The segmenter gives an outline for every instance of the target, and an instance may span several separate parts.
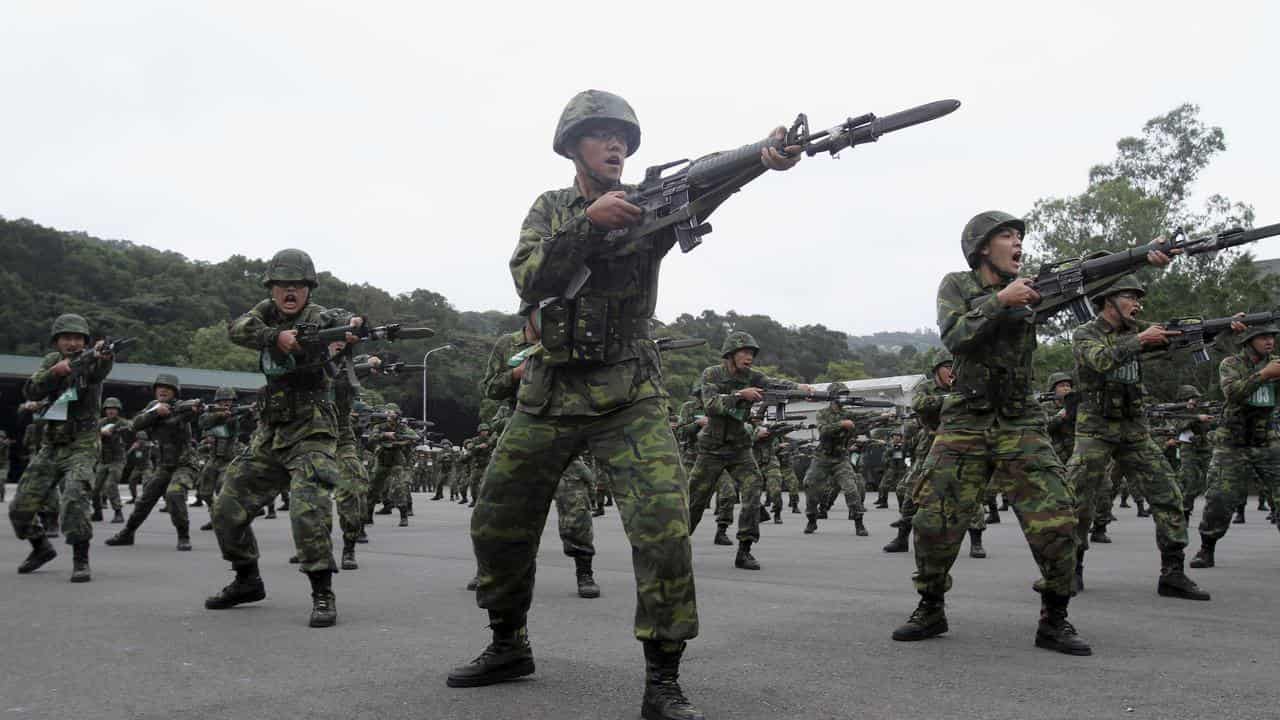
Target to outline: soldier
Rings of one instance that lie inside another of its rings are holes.
[[[370,480],[361,458],[355,423],[357,409],[359,389],[352,384],[349,373],[339,371],[334,378],[334,404],[338,436],[335,450],[339,467],[339,483],[333,494],[333,500],[336,505],[343,542],[341,570],[358,570],[355,552],[356,544],[369,542],[363,526],[369,517],[369,498]],[[357,378],[361,377],[360,367],[367,366],[375,372],[382,362],[380,357],[360,355],[353,358],[343,357],[343,363],[351,363]],[[345,343],[333,343],[330,347],[330,354],[336,354],[345,349]]]
[[[46,423],[38,414],[47,406],[47,402],[27,401],[18,406],[21,413],[32,413],[32,418],[25,428],[22,441],[22,449],[28,466],[32,463],[42,447]],[[60,536],[59,521],[60,494],[58,483],[49,486],[44,501],[36,515],[44,529],[45,537],[54,538]]]
[[[313,325],[321,329],[363,324],[364,319],[341,310],[328,310],[309,301],[319,282],[311,258],[302,250],[288,249],[277,252],[268,263],[262,282],[271,295],[236,320],[228,331],[232,343],[260,352],[260,363],[267,380],[260,402],[260,418],[249,447],[228,466],[221,491],[216,497],[212,511],[214,529],[223,556],[236,572],[235,580],[205,602],[206,609],[224,609],[265,598],[265,588],[258,570],[259,552],[251,525],[259,510],[283,489],[290,489],[290,519],[295,549],[311,585],[313,606],[309,622],[311,627],[329,627],[337,622],[336,600],[332,588],[332,576],[336,568],[331,544],[332,504],[329,494],[341,480],[337,458],[338,425],[330,380],[325,368],[329,347],[299,343],[299,324]],[[348,332],[344,339],[350,343],[358,339]]]
[[[1183,496],[1184,517],[1188,523],[1194,508],[1195,499],[1206,492],[1208,481],[1208,471],[1213,451],[1210,434],[1214,426],[1214,417],[1199,411],[1200,391],[1195,385],[1183,385],[1178,388],[1177,401],[1186,403],[1187,411],[1199,416],[1183,420],[1175,426],[1176,437],[1172,438],[1177,444],[1179,463],[1178,471],[1179,483]]]
[[[800,484],[794,468],[795,457],[797,450],[794,442],[784,437],[779,441],[776,454],[782,477],[782,489],[788,494],[789,502],[788,506],[793,514],[799,514]],[[774,522],[778,522],[776,516]]]
[[[909,473],[904,476],[897,490],[900,497],[900,519],[891,526],[897,528],[897,537],[883,548],[884,553],[907,552],[916,508],[914,490],[921,473],[921,468],[932,447],[940,423],[943,402],[953,383],[953,360],[949,352],[942,350],[930,370],[929,377],[921,380],[912,391],[912,406],[922,430],[916,433],[916,444],[912,453],[915,460]],[[971,557],[974,553],[974,532],[972,524],[970,528],[971,546]],[[977,536],[977,547],[981,549],[980,530]]]
[[[906,477],[908,473],[907,456],[904,433],[900,430],[893,430],[890,434],[890,440],[885,452],[885,469],[878,486],[878,499],[874,506],[881,509],[887,509],[889,495],[892,491],[897,497],[899,511],[903,507],[904,497],[898,489],[901,483]]]
[[[1051,400],[1043,406],[1047,419],[1046,427],[1055,453],[1064,465],[1070,458],[1073,453],[1075,440],[1077,400],[1074,395],[1074,382],[1070,373],[1064,372],[1055,372],[1048,377],[1046,394],[1053,395]]]
[[[367,445],[376,453],[375,471],[371,479],[371,487],[385,489],[384,507],[398,509],[400,516],[399,527],[408,527],[409,472],[411,463],[412,449],[421,439],[414,430],[402,422],[398,405],[391,403],[386,406],[387,421],[372,427]]]
[[[1228,531],[1233,511],[1246,501],[1250,482],[1256,478],[1262,486],[1270,489],[1273,497],[1280,497],[1280,437],[1275,428],[1276,382],[1280,377],[1280,359],[1274,354],[1279,327],[1267,324],[1251,326],[1240,335],[1240,351],[1223,359],[1219,366],[1219,382],[1225,401],[1219,429],[1215,432],[1205,509],[1199,527],[1202,545],[1190,565],[1195,568],[1211,568],[1215,566],[1216,545]]]
[[[751,448],[756,434],[748,420],[751,406],[762,399],[762,390],[770,386],[809,389],[787,380],[771,377],[751,366],[760,349],[754,338],[746,332],[736,331],[728,334],[721,348],[722,363],[705,368],[699,380],[707,422],[698,433],[698,457],[689,476],[689,496],[690,532],[694,532],[708,504],[716,482],[725,471],[731,476],[742,505],[738,518],[738,549],[734,566],[740,569],[759,570],[760,566],[749,550],[759,540],[760,500],[764,479]]]
[[[1115,462],[1115,471],[1134,483],[1151,504],[1156,527],[1156,541],[1161,554],[1161,569],[1157,589],[1160,596],[1207,601],[1210,594],[1200,590],[1183,572],[1186,531],[1182,496],[1167,461],[1152,440],[1144,406],[1141,353],[1168,345],[1168,337],[1177,333],[1154,324],[1139,331],[1137,318],[1145,290],[1134,276],[1126,276],[1090,298],[1098,317],[1074,330],[1072,342],[1079,396],[1075,449],[1068,463],[1068,479],[1077,497],[1080,514],[1077,530],[1076,588],[1083,589],[1084,556],[1088,546],[1088,535],[1096,509],[1096,497],[1109,461]]]
[[[103,417],[99,422],[100,446],[96,471],[93,498],[93,521],[103,520],[102,510],[105,502],[109,502],[114,514],[111,523],[116,524],[124,522],[119,486],[125,463],[125,455],[126,439],[131,429],[130,423],[119,415],[124,408],[118,398],[108,396],[103,403]]]
[[[853,413],[833,401],[817,413],[816,423],[818,427],[819,441],[803,481],[806,491],[806,514],[808,522],[803,532],[808,535],[816,532],[818,520],[824,516],[826,510],[822,506],[833,487],[844,492],[854,520],[856,536],[869,535],[863,520],[864,509],[861,489],[851,463],[849,447],[857,432]],[[827,393],[833,396],[848,391],[843,383],[835,382],[828,385]]]
[[[240,415],[233,412],[237,392],[232,387],[222,386],[215,391],[214,405],[199,417],[198,424],[203,436],[212,441],[208,461],[201,470],[197,485],[197,501],[212,507],[214,497],[220,488],[222,476],[226,468],[239,451]],[[213,527],[211,520],[201,527],[201,531],[211,531]]]
[[[1091,649],[1067,619],[1075,551],[1073,498],[1045,431],[1044,417],[1031,401],[1032,356],[1037,343],[1035,326],[1019,311],[1040,299],[1026,278],[1019,278],[1025,222],[1003,212],[988,211],[971,218],[962,232],[961,246],[970,270],[947,274],[940,284],[937,300],[940,337],[954,358],[954,394],[943,402],[939,429],[916,484],[914,498],[918,508],[913,521],[917,570],[913,581],[922,600],[907,622],[892,632],[895,640],[916,642],[948,631],[943,598],[951,586],[950,571],[965,533],[989,487],[1008,493],[1044,580],[1035,646],[1076,655],[1091,655]]]
[[[437,467],[437,482],[434,495],[430,500],[435,501],[443,499],[443,492],[446,485],[450,488],[451,498],[454,492],[455,483],[452,478],[455,459],[454,447],[449,439],[443,439],[440,444],[441,449],[435,460]]]
[[[127,452],[123,474],[125,482],[129,485],[131,497],[125,504],[136,504],[137,498],[137,490],[140,483],[145,486],[152,470],[152,447],[148,434],[144,431],[136,431],[134,435],[134,439]]]
[[[781,467],[777,451],[782,435],[778,434],[762,420],[756,427],[756,435],[752,449],[758,467],[765,478],[764,489],[767,502],[772,508],[772,519],[774,524],[782,524],[782,489],[783,481]],[[766,522],[771,518],[762,504],[760,514],[760,522]]]
[[[10,469],[10,455],[12,442],[9,438],[7,432],[0,428],[0,503],[4,503]]]
[[[112,369],[114,360],[109,348],[99,340],[89,352],[90,333],[87,321],[79,315],[63,314],[54,320],[50,335],[55,350],[47,354],[23,388],[24,395],[30,400],[45,403],[40,415],[43,428],[40,447],[25,470],[9,509],[9,517],[18,538],[28,540],[33,550],[18,568],[20,574],[31,573],[57,556],[36,517],[48,500],[50,489],[60,484],[62,488],[60,505],[61,525],[73,552],[72,582],[90,582],[89,551],[92,529],[89,513],[98,443],[97,423],[100,412],[102,385]]]
[[[524,313],[531,312],[544,350],[530,359],[518,391],[518,409],[483,480],[471,528],[481,571],[477,603],[490,611],[495,640],[474,663],[453,670],[448,681],[453,686],[491,684],[534,672],[524,623],[531,599],[538,539],[559,477],[574,456],[587,447],[609,473],[620,514],[632,544],[637,584],[636,637],[644,643],[647,668],[642,714],[649,720],[702,718],[684,697],[676,679],[685,641],[698,633],[688,527],[688,498],[675,441],[666,422],[659,353],[649,336],[661,260],[676,241],[669,229],[634,243],[605,244],[605,233],[638,223],[642,210],[624,200],[627,189],[619,184],[625,158],[638,148],[640,133],[633,111],[620,97],[590,90],[571,99],[557,128],[553,149],[576,164],[575,186],[545,193],[535,200],[510,263]],[[762,152],[762,167],[785,169],[798,161],[770,147]],[[709,202],[700,219],[714,207]]]
[[[493,453],[495,441],[490,435],[491,429],[487,423],[481,423],[477,429],[477,434],[470,447],[470,475],[466,484],[472,493],[468,507],[475,507],[480,483]]]
[[[171,374],[159,373],[152,385],[154,400],[131,421],[133,429],[149,431],[156,445],[159,456],[155,473],[148,481],[124,528],[106,541],[108,546],[132,546],[135,542],[135,534],[163,494],[168,512],[177,534],[177,551],[191,551],[187,505],[187,494],[197,475],[192,449],[192,424],[201,407],[199,400],[177,402],[182,388],[178,378]]]

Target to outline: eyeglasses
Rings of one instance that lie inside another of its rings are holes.
[[[289,291],[297,291],[309,286],[304,281],[276,281],[271,283],[273,287],[277,287]]]
[[[583,136],[600,142],[607,142],[614,139],[625,147],[629,146],[629,139],[627,131],[623,128],[603,126],[599,126],[584,131]]]
[[[1123,299],[1132,302],[1141,302],[1142,297],[1140,294],[1132,292],[1123,292],[1115,294],[1114,298]]]

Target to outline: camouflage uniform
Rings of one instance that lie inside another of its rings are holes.
[[[780,523],[782,510],[782,472],[777,450],[781,437],[771,433],[762,439],[758,434],[752,447],[757,465],[765,478],[764,489],[768,504],[772,507],[775,517],[775,522]]]
[[[1205,507],[1199,527],[1202,545],[1192,567],[1214,567],[1216,545],[1228,531],[1233,513],[1246,502],[1251,481],[1271,491],[1273,497],[1280,497],[1280,439],[1274,422],[1276,405],[1277,381],[1263,379],[1259,372],[1278,356],[1260,357],[1248,343],[1257,334],[1272,334],[1278,330],[1270,326],[1262,326],[1255,329],[1266,332],[1247,332],[1240,351],[1223,359],[1219,367],[1219,381],[1225,400],[1218,429],[1214,431],[1212,459],[1210,465]]]
[[[900,488],[906,480],[908,473],[907,457],[908,453],[905,441],[891,442],[885,449],[885,469],[879,485],[877,506],[887,507],[887,503],[890,492],[896,493],[899,510],[904,503],[905,497]]]
[[[0,502],[4,502],[6,496],[7,484],[9,480],[10,466],[10,457],[12,442],[5,431],[0,430]]]
[[[844,420],[854,420],[854,414],[835,403],[831,403],[817,412],[816,422],[819,435],[819,441],[810,463],[803,482],[806,490],[806,515],[809,521],[805,533],[814,532],[826,497],[833,492],[833,487],[844,492],[859,535],[866,535],[862,522],[865,511],[863,497],[865,490],[861,485],[861,477],[853,469],[849,447],[857,432],[857,426],[848,430],[841,425]]]
[[[119,487],[125,463],[125,440],[130,428],[128,421],[120,415],[114,418],[103,417],[99,420],[98,427],[100,438],[100,446],[94,484],[93,503],[95,514],[100,515],[102,509],[107,502],[117,515],[123,510]],[[103,434],[106,427],[112,428],[109,434]]]
[[[789,505],[793,512],[799,512],[798,505],[801,489],[794,467],[796,448],[795,443],[788,439],[784,438],[779,441],[776,453],[780,468],[782,480],[782,489],[789,495]]]
[[[334,379],[334,395],[335,417],[338,432],[335,450],[339,471],[339,479],[333,495],[343,540],[342,562],[344,569],[355,569],[354,547],[362,534],[371,509],[369,497],[370,480],[360,455],[352,413],[358,392],[345,372],[340,372]],[[350,358],[345,358],[343,362],[353,362]]]
[[[1089,534],[1096,511],[1097,497],[1109,462],[1114,461],[1116,470],[1137,486],[1150,502],[1156,526],[1156,542],[1167,570],[1175,564],[1181,569],[1187,538],[1182,495],[1164,455],[1151,438],[1144,407],[1142,378],[1141,347],[1136,330],[1112,327],[1102,316],[1076,328],[1073,334],[1073,352],[1076,362],[1076,392],[1079,397],[1074,453],[1068,463],[1068,479],[1078,500],[1077,542],[1081,558],[1088,547]]]
[[[1208,473],[1213,453],[1213,448],[1210,437],[1213,426],[1213,422],[1203,422],[1197,419],[1183,421],[1175,429],[1178,441],[1177,449],[1179,462],[1178,473],[1179,484],[1183,495],[1184,516],[1189,517],[1194,508],[1195,499],[1206,492],[1208,484]]]
[[[373,488],[385,489],[383,506],[397,508],[403,517],[407,517],[409,493],[409,473],[412,461],[412,449],[420,440],[418,434],[406,424],[398,420],[394,423],[388,422],[371,427],[368,445],[376,454],[375,469],[370,481]],[[392,440],[384,437],[384,433],[391,433],[395,436]]]
[[[908,472],[904,475],[896,490],[901,499],[900,504],[899,539],[894,545],[901,543],[903,552],[907,549],[905,544],[917,509],[914,498],[915,488],[920,476],[924,460],[930,453],[941,419],[941,411],[948,389],[940,386],[934,378],[925,378],[914,387],[912,393],[912,406],[921,427],[914,437],[915,442],[912,452],[915,461]]]
[[[215,406],[206,410],[199,418],[198,424],[203,436],[212,439],[211,451],[207,462],[201,470],[197,486],[197,497],[211,507],[221,483],[221,479],[226,468],[241,449],[239,441],[240,429],[239,419],[231,414],[230,410]]]
[[[154,411],[161,401],[155,400],[133,419],[133,429],[147,431],[156,445],[159,457],[154,474],[149,478],[122,531],[107,544],[132,544],[132,537],[147,518],[161,497],[165,499],[167,511],[178,536],[179,549],[189,550],[189,529],[187,503],[188,491],[194,486],[197,473],[192,445],[191,414],[174,409],[170,415],[162,418]]]

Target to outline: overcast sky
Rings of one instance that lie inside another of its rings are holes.
[[[572,166],[550,150],[555,121],[569,96],[591,86],[618,92],[635,106],[645,135],[625,177],[636,182],[646,166],[753,142],[803,111],[818,128],[864,112],[885,114],[934,99],[957,98],[965,104],[951,117],[894,134],[833,159],[810,157],[789,173],[769,173],[732,198],[711,218],[716,230],[689,256],[674,251],[664,264],[658,318],[710,309],[769,314],[787,324],[818,323],[855,333],[934,326],[934,293],[941,275],[964,265],[957,243],[966,219],[981,209],[1025,212],[1037,198],[1082,191],[1090,165],[1112,159],[1115,141],[1184,101],[1199,103],[1204,121],[1224,127],[1229,148],[1204,174],[1198,189],[1254,204],[1260,224],[1280,221],[1277,4],[1260,2],[886,3],[418,3],[166,2],[6,3],[0,28],[0,215],[218,260],[237,253],[262,258],[287,245],[308,249],[322,270],[397,292],[422,287],[444,294],[459,310],[515,310],[517,302],[506,264],[525,213],[539,192],[571,183]],[[1280,239],[1256,245],[1258,257],[1280,257]]]

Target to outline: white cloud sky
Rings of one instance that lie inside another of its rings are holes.
[[[33,2],[6,4],[1,34],[0,215],[158,247],[214,262],[236,253],[262,258],[287,245],[308,249],[322,269],[396,292],[422,287],[442,293],[460,310],[515,309],[517,303],[506,264],[528,205],[541,191],[569,184],[573,168],[549,149],[556,118],[570,95],[589,86],[617,91],[636,107],[645,137],[625,176],[635,182],[645,166],[751,143],[803,111],[821,128],[865,111],[884,113],[951,96],[965,103],[955,114],[829,159],[812,157],[788,174],[768,174],[735,196],[711,218],[716,231],[691,255],[672,254],[664,265],[658,318],[711,309],[768,314],[788,324],[818,323],[856,333],[934,325],[933,296],[941,274],[960,267],[959,229],[979,209],[1026,211],[1037,197],[1079,192],[1091,165],[1112,158],[1116,140],[1186,100],[1199,103],[1204,121],[1224,127],[1229,148],[1204,174],[1198,189],[1254,204],[1260,223],[1280,221],[1276,73],[1280,9],[1264,2],[901,3],[892,7],[863,3],[490,3]],[[1280,257],[1280,239],[1256,245],[1258,257]]]

